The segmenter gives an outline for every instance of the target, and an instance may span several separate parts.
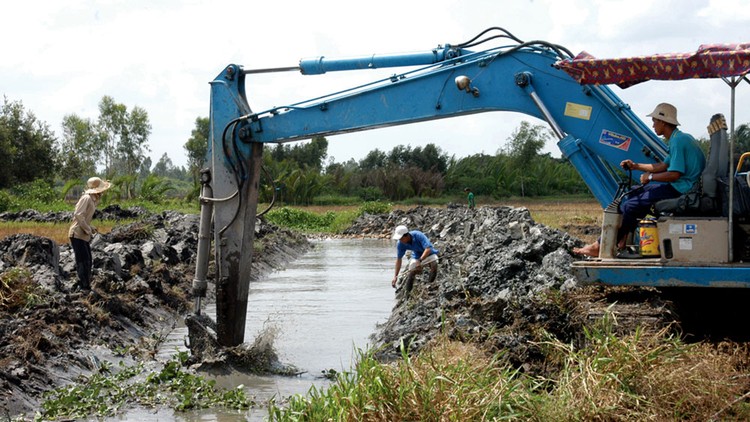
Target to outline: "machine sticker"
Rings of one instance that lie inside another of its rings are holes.
[[[679,250],[692,250],[693,248],[693,239],[691,238],[679,238],[679,244],[678,246]]]
[[[683,226],[680,224],[669,224],[669,234],[682,234]]]
[[[697,234],[697,225],[695,224],[685,224],[684,233],[687,234]]]
[[[631,143],[631,138],[605,129],[603,130],[599,140],[600,143],[614,148],[620,149],[624,151],[628,151]]]
[[[567,102],[565,108],[564,115],[570,117],[586,120],[590,120],[592,111],[592,107],[574,103]]]

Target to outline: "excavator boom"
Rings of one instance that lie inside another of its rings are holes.
[[[217,273],[217,336],[221,344],[231,346],[242,342],[252,255],[262,151],[265,144],[293,141],[486,112],[518,112],[546,121],[557,137],[559,150],[573,164],[603,208],[611,203],[624,182],[619,163],[627,158],[640,163],[656,163],[667,157],[667,146],[606,86],[583,86],[553,64],[572,55],[564,48],[547,42],[535,41],[477,51],[448,44],[424,52],[366,56],[342,59],[317,58],[302,60],[297,69],[304,75],[375,68],[408,67],[405,72],[361,86],[349,88],[329,95],[257,112],[251,110],[245,88],[246,76],[256,73],[235,64],[225,67],[211,83],[211,98],[208,181],[204,185],[203,205],[207,215],[212,215]],[[585,262],[573,264],[582,279],[620,285],[750,286],[750,268],[741,264],[725,263],[690,263],[651,259],[600,266]],[[205,289],[204,275],[196,270],[196,281]],[[206,267],[207,257],[199,255],[199,267]]]

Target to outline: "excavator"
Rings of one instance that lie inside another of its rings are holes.
[[[216,338],[222,346],[235,346],[243,343],[264,144],[281,143],[492,111],[517,112],[545,121],[556,137],[561,154],[575,167],[603,209],[602,248],[599,258],[573,262],[572,269],[582,282],[624,286],[685,287],[750,287],[750,271],[746,215],[739,215],[728,205],[722,182],[732,187],[727,149],[727,126],[721,114],[711,120],[711,153],[703,179],[704,191],[698,199],[710,202],[714,206],[685,213],[666,211],[654,221],[659,241],[659,255],[633,259],[619,259],[607,243],[617,226],[617,212],[612,208],[641,173],[624,171],[619,165],[626,158],[638,163],[657,163],[668,155],[668,146],[605,84],[581,84],[559,65],[575,58],[565,47],[544,41],[523,41],[501,28],[491,28],[461,44],[446,44],[421,52],[338,58],[319,57],[300,60],[298,67],[248,70],[237,64],[226,65],[211,83],[210,128],[208,167],[202,172],[201,215],[196,273],[193,288],[197,314],[207,288],[206,275],[213,236],[216,271]],[[403,68],[402,73],[326,95],[257,112],[250,108],[245,84],[247,77],[260,72],[298,71],[303,75],[385,68]],[[491,40],[501,40],[501,46],[478,48]]]

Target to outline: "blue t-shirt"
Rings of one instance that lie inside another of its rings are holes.
[[[433,254],[438,254],[439,251],[433,247],[433,246],[425,234],[417,230],[413,230],[408,233],[412,236],[410,242],[405,244],[399,240],[397,242],[397,258],[400,259],[404,256],[407,250],[413,251],[413,258],[419,259],[427,248],[431,249]]]
[[[700,177],[705,167],[705,157],[703,152],[695,139],[690,135],[676,129],[671,135],[669,141],[669,153],[664,162],[668,166],[667,171],[676,171],[681,173],[681,177],[677,181],[671,182],[672,186],[681,193],[685,193],[689,191]]]

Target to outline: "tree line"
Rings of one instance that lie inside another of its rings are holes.
[[[477,195],[495,198],[587,194],[589,190],[573,166],[566,160],[541,152],[552,136],[544,126],[522,122],[495,154],[476,154],[464,157],[449,155],[433,142],[423,146],[398,145],[389,151],[374,149],[361,159],[338,162],[328,158],[328,140],[323,137],[291,144],[268,145],[264,148],[261,199],[268,202],[273,198],[287,204],[306,204],[342,201],[401,201],[413,198],[433,198],[460,195],[467,186]],[[4,100],[0,113],[0,156],[5,157],[5,165],[0,167],[0,191],[28,192],[27,184],[57,186],[63,195],[69,192],[78,193],[87,177],[96,174],[111,180],[114,186],[110,195],[120,199],[142,199],[158,202],[168,196],[193,201],[199,191],[199,172],[205,165],[209,134],[209,118],[197,117],[191,134],[183,146],[188,158],[187,166],[177,167],[165,153],[155,165],[147,155],[152,127],[146,110],[136,106],[130,108],[105,95],[98,104],[99,115],[95,120],[72,114],[66,115],[62,122],[62,135],[58,138],[45,122],[40,121],[18,101]],[[745,123],[736,129],[736,151],[750,151],[750,128]]]

